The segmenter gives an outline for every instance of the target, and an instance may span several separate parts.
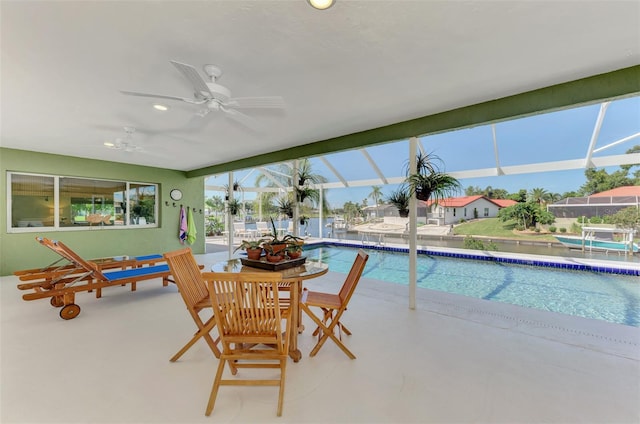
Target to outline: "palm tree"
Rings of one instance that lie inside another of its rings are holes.
[[[375,203],[376,209],[376,218],[380,217],[379,216],[379,200],[382,196],[381,186],[372,186],[372,190],[371,193],[369,193],[368,197],[373,199]]]
[[[216,216],[220,213],[224,212],[224,203],[221,196],[217,196],[213,195],[210,199],[206,199],[205,203],[214,214]]]
[[[287,163],[281,163],[274,166],[270,176],[268,177],[263,173],[257,176],[254,184],[258,187],[277,187],[281,186],[288,187],[294,187],[294,192],[303,192],[304,197],[309,199],[313,202],[317,202],[320,197],[319,191],[310,187],[310,183],[317,184],[324,183],[328,181],[323,175],[314,172],[310,160],[306,158],[299,161],[297,176],[293,174],[293,167]],[[262,198],[263,206],[263,210],[270,210],[273,208],[272,201],[279,196],[275,193],[263,193]],[[323,213],[329,213],[329,204],[325,201],[323,205]],[[294,201],[294,194],[291,194],[291,200]],[[322,196],[326,199],[325,191]]]
[[[543,188],[533,188],[529,193],[529,200],[537,203],[541,205],[550,199],[550,193],[546,190]]]

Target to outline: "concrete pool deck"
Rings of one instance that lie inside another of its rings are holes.
[[[571,423],[596,422],[637,423],[640,419],[640,328],[569,316],[418,288],[416,310],[408,309],[408,287],[363,278],[343,320],[354,333],[343,340],[358,358],[351,361],[329,341],[313,359],[307,356],[315,340],[307,330],[299,337],[303,358],[299,363],[288,363],[283,416],[276,418],[277,388],[222,387],[212,417],[203,416],[217,361],[203,342],[199,342],[176,364],[168,360],[192,335],[195,328],[174,285],[162,287],[160,281],[139,284],[137,293],[124,286],[105,290],[100,300],[87,293],[76,298],[83,311],[75,320],[63,321],[46,300],[23,302],[16,277],[0,277],[0,356],[1,360],[0,423],[136,423],[140,422],[193,423],[229,422],[326,423],[411,423],[420,422],[449,423],[537,422]],[[312,289],[336,292],[345,275],[332,272],[306,283]],[[226,259],[226,253],[196,255],[207,270],[212,264]]]

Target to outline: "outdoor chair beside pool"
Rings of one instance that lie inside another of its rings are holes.
[[[271,234],[271,231],[268,226],[267,222],[263,221],[256,221],[256,227],[258,235],[258,236],[262,237]]]
[[[350,359],[356,359],[355,355],[341,342],[341,333],[343,332],[348,335],[353,334],[340,321],[343,315],[359,281],[369,256],[360,248],[348,275],[339,293],[335,294],[311,291],[304,288],[300,304],[300,308],[313,320],[317,327],[313,333],[314,336],[318,336],[318,341],[310,353],[311,357],[315,356],[327,339],[331,338]],[[318,318],[309,307],[317,307],[321,309],[323,314],[322,318]],[[334,334],[336,329],[339,331],[339,338]]]

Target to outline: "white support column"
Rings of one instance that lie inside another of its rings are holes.
[[[319,188],[319,215],[318,230],[319,238],[322,239],[323,237],[323,210],[324,204],[323,206],[324,201],[323,194],[323,188],[321,185]]]
[[[417,267],[417,199],[416,199],[415,193],[410,197],[409,204],[409,290],[409,309],[416,309]],[[416,156],[417,154],[417,137],[412,137],[409,142],[409,173],[413,174],[417,172]]]
[[[300,205],[297,198],[297,194],[296,187],[298,187],[298,176],[299,162],[297,159],[293,161],[292,180],[294,203],[293,230],[293,236],[299,236],[299,225],[300,209]]]
[[[233,252],[234,231],[233,220],[231,213],[227,206],[227,218],[228,226],[227,228],[229,236],[228,243],[228,259],[231,259]],[[234,199],[233,182],[234,181],[233,176],[233,172],[228,172],[228,197],[230,202]]]

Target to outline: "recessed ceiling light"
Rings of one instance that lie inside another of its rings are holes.
[[[108,147],[115,147],[115,144],[111,142],[104,142],[103,144]]]
[[[164,105],[160,104],[155,104],[154,103],[153,108],[160,111],[167,111],[168,109],[168,107]]]
[[[321,10],[325,10],[329,8],[335,4],[335,0],[307,0],[310,5],[316,9]]]

